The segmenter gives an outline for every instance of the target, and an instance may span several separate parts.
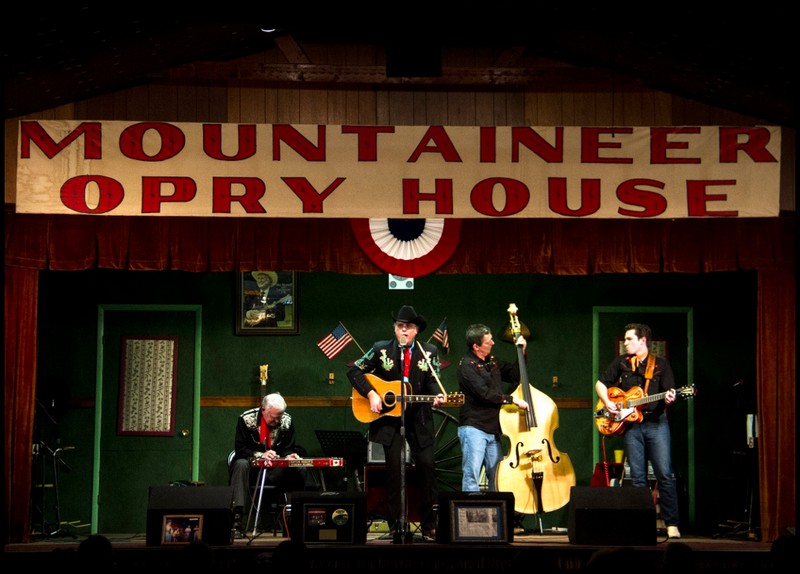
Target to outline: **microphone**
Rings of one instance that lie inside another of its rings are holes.
[[[402,335],[400,341],[400,345],[403,349],[404,348],[407,346],[407,337],[406,335]]]

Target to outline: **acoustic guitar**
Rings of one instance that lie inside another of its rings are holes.
[[[641,406],[664,398],[668,392],[657,393],[652,395],[644,395],[643,388],[636,386],[626,392],[616,387],[609,387],[608,392],[609,399],[617,405],[619,413],[613,414],[608,412],[602,400],[598,400],[596,407],[595,420],[598,431],[604,435],[619,435],[624,431],[628,424],[641,422],[643,418]],[[693,385],[676,389],[676,398],[692,398],[697,392]]]
[[[400,406],[404,399],[405,403],[424,402],[433,402],[437,395],[415,395],[410,393],[410,384],[406,383],[404,390],[402,381],[385,381],[370,373],[365,373],[365,377],[381,397],[383,404],[381,412],[375,413],[370,410],[369,398],[363,397],[354,387],[352,393],[352,410],[355,418],[361,422],[368,423],[384,416],[390,416],[397,417],[401,416],[402,410]],[[443,406],[459,406],[464,404],[464,393],[449,393],[445,396],[446,402]]]

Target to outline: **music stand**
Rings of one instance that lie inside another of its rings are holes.
[[[332,458],[343,458],[346,466],[353,469],[355,481],[355,491],[362,491],[358,475],[358,468],[362,467],[367,458],[367,440],[363,433],[358,431],[315,430],[316,435],[325,456]],[[348,483],[346,472],[344,481]]]

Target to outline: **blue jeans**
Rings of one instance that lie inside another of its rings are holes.
[[[481,470],[485,465],[489,491],[496,491],[496,471],[501,458],[501,444],[498,436],[486,433],[476,428],[469,426],[459,426],[458,435],[462,451],[462,492],[480,492],[480,482]]]
[[[642,487],[649,486],[647,480],[647,460],[651,463],[657,483],[661,516],[666,526],[679,526],[679,511],[676,482],[671,461],[671,439],[669,423],[666,414],[662,414],[657,420],[645,420],[640,423],[631,424],[623,435],[625,448],[630,469],[630,475],[632,486]]]

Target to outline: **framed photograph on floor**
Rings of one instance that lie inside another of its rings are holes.
[[[509,534],[507,530],[509,508],[507,508],[506,500],[450,500],[450,515],[451,523],[450,534],[451,542],[500,542],[504,543],[509,541]]]
[[[235,325],[237,335],[288,335],[299,334],[299,315],[297,274],[293,272],[286,272],[270,270],[258,270],[250,272],[237,272],[237,292],[239,301]]]
[[[203,515],[191,514],[168,514],[163,516],[161,544],[188,544],[202,541],[203,519]]]

